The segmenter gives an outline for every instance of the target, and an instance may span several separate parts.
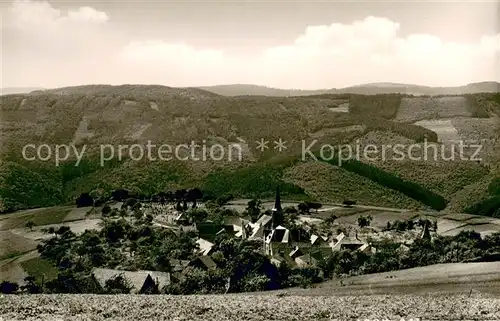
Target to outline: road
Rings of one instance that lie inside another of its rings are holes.
[[[382,207],[367,205],[354,205],[349,208],[357,208],[371,210],[382,211],[403,213],[413,211],[415,210],[408,209],[394,208]],[[347,208],[343,204],[339,203],[323,203],[322,208],[318,209],[318,212],[324,212],[334,210],[341,208]],[[242,206],[246,206],[250,199],[240,199],[238,200],[232,201],[227,205]],[[281,200],[282,206],[289,206],[291,205],[295,206],[299,204],[299,202],[290,200]],[[261,203],[266,209],[274,206],[274,200],[265,200]]]

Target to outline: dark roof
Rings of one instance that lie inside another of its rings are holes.
[[[222,225],[213,223],[197,223],[196,226],[197,231],[201,234],[202,234],[214,235],[222,229]]]
[[[204,267],[208,269],[215,269],[217,266],[210,256],[199,256],[191,262],[191,265],[194,265],[202,268]]]
[[[190,261],[186,260],[170,259],[169,262],[171,267],[174,272],[178,272],[183,271],[185,267],[189,265]]]
[[[236,225],[240,225],[241,221],[241,218],[237,216],[226,216],[228,217],[224,217],[223,221],[223,225],[229,225],[231,226]]]

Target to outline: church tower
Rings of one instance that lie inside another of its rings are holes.
[[[279,217],[281,217],[282,213],[282,210],[280,196],[279,184],[276,188],[276,192],[274,208],[272,210],[272,229],[276,228],[276,223],[280,223],[278,222],[276,222],[276,218]]]

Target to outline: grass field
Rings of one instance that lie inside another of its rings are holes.
[[[41,284],[43,279],[44,283],[45,282],[53,279],[57,277],[57,269],[49,262],[39,257],[37,257],[20,263],[21,266],[29,276],[35,277],[38,283]]]
[[[53,224],[57,224],[61,223],[72,210],[71,207],[66,206],[62,207],[57,206],[42,209],[35,211],[22,211],[12,214],[5,218],[0,221],[0,230],[8,230],[16,228],[23,228],[28,221],[32,221],[37,226],[41,226]]]
[[[38,242],[36,241],[11,232],[12,231],[0,231],[0,260],[14,257],[26,252],[36,249]]]
[[[63,220],[63,222],[68,222],[82,220],[88,217],[89,215],[89,211],[93,208],[91,207],[82,207],[80,208],[76,207],[72,209],[71,209],[67,215]]]
[[[294,295],[362,295],[385,294],[452,294],[456,295],[463,294],[471,295],[480,293],[486,295],[500,297],[500,262],[483,262],[481,263],[461,263],[439,264],[402,270],[348,277],[343,279],[342,284],[338,278],[321,284],[312,289],[293,289],[289,292]]]

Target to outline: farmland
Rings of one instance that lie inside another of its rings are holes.
[[[282,320],[312,321],[329,320],[362,320],[366,319],[393,320],[456,320],[498,320],[500,316],[500,301],[489,297],[460,295],[422,296],[409,295],[335,296],[291,296],[279,297],[275,295],[247,294],[243,295],[153,296],[120,295],[115,296],[75,295],[51,295],[7,296],[0,298],[0,316],[7,320],[45,320],[49,321],[64,320],[179,320],[193,321],[200,320]]]

